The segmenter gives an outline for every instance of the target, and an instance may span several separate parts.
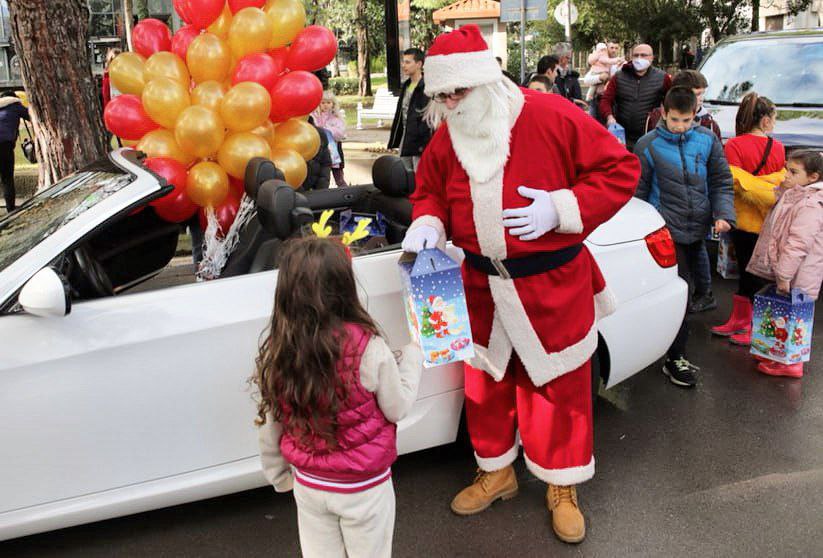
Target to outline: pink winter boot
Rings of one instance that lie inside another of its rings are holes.
[[[751,327],[752,313],[752,305],[750,300],[746,297],[738,295],[733,295],[733,306],[730,318],[725,324],[711,328],[711,333],[719,336],[728,337],[737,333],[744,332]]]
[[[758,364],[757,369],[762,373],[773,376],[780,376],[794,378],[802,378],[803,374],[803,363],[797,363],[789,365],[771,361],[769,362],[762,362]]]

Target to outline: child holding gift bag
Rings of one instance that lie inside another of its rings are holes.
[[[354,275],[346,247],[337,239],[311,237],[289,241],[283,248],[270,327],[260,346],[254,382],[260,393],[257,420],[263,472],[278,493],[293,490],[297,506],[299,538],[303,556],[325,558],[330,556],[390,557],[396,508],[390,468],[396,457],[396,424],[409,411],[416,398],[421,372],[422,353],[416,345],[406,345],[399,362],[378,332],[376,324],[359,302]]]
[[[823,279],[823,180],[823,156],[820,152],[805,150],[793,152],[787,162],[787,175],[778,192],[778,200],[765,221],[747,269],[750,273],[775,282],[779,293],[789,293],[793,287],[800,289],[813,300],[817,299]],[[765,360],[758,365],[758,370],[766,374],[778,376],[803,377],[803,363],[789,365]]]
[[[332,91],[323,91],[322,99],[318,108],[312,115],[317,126],[325,130],[328,140],[329,151],[332,159],[332,173],[337,187],[347,187],[344,175],[344,160],[342,146],[342,142],[346,137],[346,125],[340,112],[338,100]]]

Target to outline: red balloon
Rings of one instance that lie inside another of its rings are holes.
[[[229,184],[230,190],[229,195],[234,195],[240,199],[245,192],[244,180],[235,178],[233,177],[229,177]]]
[[[232,84],[235,85],[240,82],[249,81],[258,83],[268,90],[272,88],[280,75],[284,72],[284,66],[276,61],[270,56],[266,54],[251,54],[244,57],[239,60],[232,76]]]
[[[291,70],[315,71],[323,68],[333,60],[337,50],[337,41],[333,33],[327,28],[315,25],[311,25],[303,29],[297,36],[291,44],[286,65]]]
[[[161,127],[156,123],[146,113],[138,96],[129,94],[124,94],[113,98],[106,106],[104,110],[104,121],[106,128],[116,136],[128,140],[138,140],[151,131]]]
[[[186,192],[187,169],[183,164],[171,158],[157,157],[146,159],[143,164],[147,168],[165,179],[169,185],[173,185],[173,190],[164,196],[149,203],[160,217],[167,221],[178,223],[190,219],[195,213],[198,206],[191,201]]]
[[[191,19],[190,23],[195,27],[199,29],[204,29],[213,23],[221,14],[226,0],[187,0],[189,14]]]
[[[319,105],[323,93],[322,84],[316,76],[306,71],[293,71],[284,75],[278,80],[270,91],[271,101],[270,119],[274,122],[283,122],[290,118],[309,114]]]
[[[264,8],[262,7],[266,4],[266,0],[228,0],[228,5],[231,12],[233,14],[244,8],[249,7]]]
[[[288,57],[289,51],[289,46],[269,50],[268,53],[277,64],[287,68],[286,62]]]
[[[173,0],[173,5],[174,9],[180,17],[186,24],[191,23],[191,10],[188,3],[188,0]]]
[[[171,50],[171,33],[166,24],[161,21],[156,19],[148,18],[140,21],[134,28],[132,32],[132,42],[135,52],[147,58],[156,52],[161,51],[167,51]]]
[[[171,44],[171,50],[184,61],[186,60],[186,55],[189,45],[200,33],[198,29],[191,25],[187,25],[180,28],[173,36]]]
[[[236,217],[240,204],[240,198],[231,189],[224,201],[218,206],[214,208],[216,218],[219,226],[218,237],[223,237],[229,230]],[[201,229],[205,231],[208,224],[205,210],[201,208],[199,211],[199,221]]]

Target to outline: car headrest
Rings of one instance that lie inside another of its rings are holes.
[[[415,189],[414,172],[411,165],[398,156],[392,155],[383,155],[374,162],[372,170],[372,177],[374,186],[389,197],[408,197]]]
[[[244,188],[246,193],[251,199],[255,200],[257,196],[257,192],[261,184],[265,181],[275,179],[284,180],[284,174],[268,159],[260,157],[254,157],[248,162],[244,177]]]
[[[306,198],[280,179],[266,180],[258,189],[256,201],[258,220],[265,231],[281,240],[289,238],[303,226],[313,221],[313,215]]]

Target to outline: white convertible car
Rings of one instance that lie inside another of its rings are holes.
[[[270,314],[277,272],[273,264],[279,240],[293,234],[307,214],[328,207],[380,212],[387,216],[389,246],[366,251],[353,259],[363,298],[393,347],[408,341],[397,264],[410,212],[406,196],[412,183],[390,156],[375,165],[375,186],[313,192],[304,197],[262,185],[256,195],[258,214],[245,229],[221,279],[197,283],[192,274],[179,285],[168,286],[168,275],[181,227],[160,221],[151,210],[133,211],[169,190],[165,182],[141,167],[138,152],[124,149],[46,189],[0,223],[0,540],[217,496],[263,485],[254,425],[255,407],[248,384],[258,340]],[[660,359],[674,337],[685,311],[687,285],[677,277],[672,241],[658,213],[647,203],[633,199],[614,218],[591,234],[586,242],[619,300],[618,312],[599,323],[600,342],[594,369],[609,388]],[[463,375],[460,363],[425,370],[413,412],[399,424],[398,451],[407,453],[455,441],[463,404]]]

